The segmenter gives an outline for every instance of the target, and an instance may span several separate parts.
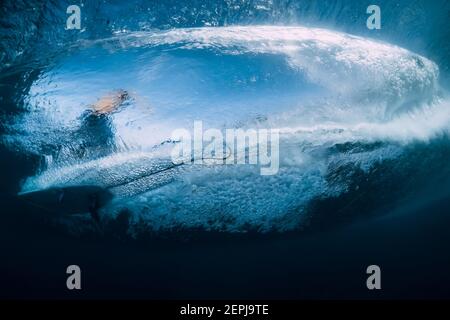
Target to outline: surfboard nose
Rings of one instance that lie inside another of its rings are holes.
[[[107,204],[113,197],[112,193],[106,189],[99,186],[78,186],[56,187],[19,194],[17,198],[33,207],[41,209],[42,212],[46,212],[56,216],[59,215],[69,215],[89,213],[91,212],[94,206],[97,210]]]

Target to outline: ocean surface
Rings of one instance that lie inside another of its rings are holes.
[[[1,226],[2,260],[0,270],[9,276],[0,292],[1,297],[39,297],[238,298],[441,298],[450,296],[449,258],[450,152],[450,62],[450,1],[377,1],[382,10],[382,30],[367,30],[367,1],[258,1],[91,1],[82,3],[81,30],[65,30],[66,1],[5,1],[0,18],[0,114]],[[191,129],[199,119],[206,128],[277,129],[280,133],[278,174],[264,177],[256,165],[171,165],[172,132],[179,128]],[[100,208],[101,228],[93,222],[88,212],[70,216],[54,208],[31,205],[20,198],[23,193],[86,185],[100,187],[112,194],[112,200]],[[85,112],[100,98],[118,89],[126,90],[131,98],[108,118],[106,144],[101,136],[86,144]],[[86,270],[86,289],[80,295],[65,291],[65,266],[74,262]],[[377,263],[383,271],[383,291],[371,292],[365,288],[366,266]]]

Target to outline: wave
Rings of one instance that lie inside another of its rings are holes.
[[[27,111],[10,121],[6,142],[47,157],[43,170],[25,182],[21,191],[27,191],[65,185],[93,184],[112,189],[117,197],[103,212],[112,218],[125,208],[131,211],[135,222],[144,221],[150,229],[203,228],[210,230],[243,231],[254,229],[262,231],[276,230],[285,231],[302,226],[309,217],[308,209],[313,199],[332,198],[345,193],[353,182],[345,179],[330,180],[330,176],[349,166],[367,173],[380,162],[398,159],[405,153],[406,147],[419,141],[429,141],[448,131],[450,118],[450,106],[439,84],[439,67],[429,59],[394,45],[320,28],[268,26],[235,26],[219,28],[200,28],[118,34],[111,38],[83,42],[43,71],[27,93]],[[178,128],[191,128],[194,120],[202,120],[207,127],[226,128],[280,128],[280,172],[274,176],[264,178],[254,166],[182,166],[153,175],[151,173],[170,166],[170,147],[156,147],[169,139],[172,131]],[[131,92],[132,102],[111,118],[116,150],[107,157],[97,157],[95,148],[88,156],[79,157],[76,136],[83,114],[92,102],[112,89],[125,87]]]
[[[38,0],[24,1],[5,0],[2,7],[3,13],[0,19],[0,33],[1,41],[0,68],[36,59],[35,53],[39,52],[41,56],[53,50],[64,50],[79,39],[98,39],[108,37],[119,31],[136,31],[160,29],[240,25],[296,25],[317,26],[384,40],[432,57],[441,66],[441,71],[448,72],[450,48],[449,44],[448,15],[450,4],[447,0],[420,0],[412,2],[408,0],[380,0],[376,3],[382,8],[382,32],[373,32],[367,29],[365,24],[367,4],[358,1],[346,0],[325,0],[317,2],[282,0],[251,0],[243,2],[239,0],[216,1],[188,0],[181,3],[174,1],[157,2],[145,0],[131,0],[119,5],[108,4],[100,0],[92,0],[82,6],[82,30],[78,32],[68,32],[61,27],[67,18],[66,3],[52,0],[44,3]]]

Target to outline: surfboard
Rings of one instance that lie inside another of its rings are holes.
[[[117,193],[117,189],[133,186],[143,192],[153,189],[172,181],[172,174],[165,177],[160,176],[167,172],[178,167],[185,165],[187,163],[170,163],[160,164],[152,170],[133,176],[128,179],[122,179],[117,183],[108,184],[103,187],[92,185],[79,185],[55,187],[44,189],[22,192],[15,197],[20,203],[26,207],[28,212],[38,212],[49,217],[57,217],[63,215],[73,215],[90,213],[92,217],[96,222],[100,222],[99,209],[109,202]],[[135,185],[143,182],[144,178],[146,183],[150,183],[148,187],[143,188]],[[195,161],[191,158],[190,162]],[[225,160],[226,157],[220,159]]]
[[[98,186],[78,186],[56,187],[17,194],[17,199],[29,206],[40,211],[44,211],[48,214],[57,216],[60,215],[71,215],[89,213],[93,216],[94,220],[98,220],[98,209],[103,206],[111,200],[113,196],[108,190]]]

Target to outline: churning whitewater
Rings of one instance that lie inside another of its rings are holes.
[[[439,67],[428,59],[400,47],[347,34],[319,28],[268,26],[234,26],[211,28],[176,29],[167,31],[120,33],[109,39],[81,42],[55,64],[45,67],[27,94],[27,112],[7,122],[12,132],[6,140],[27,151],[45,155],[40,172],[24,182],[22,192],[59,186],[94,185],[109,189],[116,196],[101,212],[103,216],[112,218],[125,208],[131,212],[133,221],[143,221],[152,231],[197,228],[224,231],[284,231],[302,227],[308,218],[307,210],[311,200],[335,197],[347,191],[351,180],[329,178],[348,166],[367,172],[377,163],[400,158],[406,147],[419,141],[428,141],[449,129],[450,105],[438,84]],[[172,166],[170,151],[176,141],[171,140],[171,133],[178,128],[191,128],[197,119],[210,128],[275,128],[280,130],[280,169],[275,176],[261,176],[257,167],[249,165],[215,166],[190,165]],[[110,154],[99,156],[95,147],[80,153],[77,136],[84,111],[101,96],[118,88],[127,90],[131,97],[126,107],[112,115],[111,123],[114,145]]]

